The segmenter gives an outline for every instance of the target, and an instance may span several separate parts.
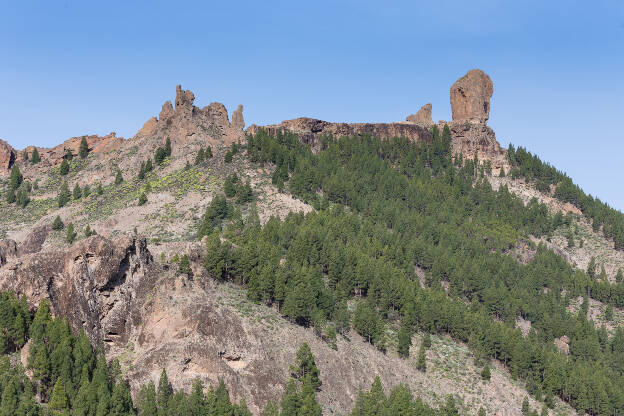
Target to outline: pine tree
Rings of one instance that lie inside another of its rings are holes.
[[[65,226],[65,224],[63,224],[63,221],[59,215],[57,215],[52,224],[52,229],[57,231],[62,230]]]
[[[170,384],[169,383],[166,371],[163,367],[159,381],[158,386],[157,396],[158,416],[168,416],[168,407],[169,399],[172,393]]]
[[[301,395],[302,399],[301,402],[301,406],[298,413],[298,416],[322,416],[322,409],[316,400],[315,393],[315,388],[312,381],[310,376],[307,376],[304,380]]]
[[[37,148],[35,147],[32,153],[30,160],[32,164],[36,164],[40,162],[40,155]]]
[[[204,152],[204,148],[200,148],[196,156],[195,163],[197,166],[205,160]]]
[[[426,370],[426,351],[422,342],[418,352],[417,362],[416,366],[418,370],[425,372]]]
[[[56,410],[61,410],[68,409],[69,404],[67,395],[65,391],[63,378],[59,377],[56,382],[54,386],[52,394],[48,405],[51,409]]]
[[[102,186],[101,183],[98,183],[96,190],[96,193],[99,195],[103,195],[104,191]]]
[[[79,154],[82,159],[84,159],[88,156],[89,150],[89,148],[85,136],[83,136],[81,140],[79,150]]]
[[[73,152],[72,154],[71,149],[66,149],[65,151],[65,155],[62,157],[66,160],[71,161],[73,158]]]
[[[587,271],[586,272],[590,279],[593,280],[595,279],[596,275],[596,258],[592,256],[589,263],[587,267]]]
[[[296,353],[296,360],[295,365],[290,367],[291,375],[295,378],[301,380],[308,378],[312,386],[317,390],[322,384],[319,378],[320,372],[316,365],[314,356],[308,344],[304,342]]]
[[[288,380],[284,393],[281,400],[281,416],[298,416],[301,405],[301,397],[298,388],[293,378]]]
[[[77,185],[77,182],[73,190],[73,199],[76,200],[80,199],[82,196],[82,191],[78,183]]]
[[[131,416],[135,414],[134,412],[132,400],[129,389],[125,381],[119,379],[115,385],[113,391],[111,398],[109,416]]]
[[[22,154],[22,158],[24,162],[27,162],[29,159],[28,152],[25,150],[23,150]]]
[[[145,193],[146,192],[142,192],[139,197],[138,202],[138,206],[141,206],[147,203],[147,197]]]
[[[459,412],[456,406],[455,400],[453,396],[448,394],[446,402],[440,413],[445,416],[459,416]]]
[[[527,416],[530,410],[528,396],[525,396],[525,397],[522,403],[522,407],[521,410],[523,415]]]
[[[490,364],[486,362],[481,372],[481,376],[482,380],[487,381],[489,381],[491,377],[491,373],[489,365]]]
[[[65,206],[69,201],[71,197],[67,182],[64,182],[61,186],[57,199],[59,208],[61,208]]]
[[[549,413],[548,408],[545,404],[544,404],[541,411],[540,416],[548,416]]]
[[[16,202],[16,194],[14,189],[10,188],[7,191],[6,198],[6,202],[9,204]]]
[[[621,283],[624,277],[623,272],[621,268],[619,268],[615,278],[617,283]]]
[[[170,157],[172,153],[172,151],[171,142],[169,137],[167,137],[164,148],[166,157]]]
[[[9,187],[14,190],[18,189],[20,185],[21,185],[23,181],[23,177],[18,166],[15,163],[11,169],[9,181]]]
[[[424,334],[422,341],[425,348],[430,348],[432,344],[431,335],[428,331]]]
[[[138,396],[138,408],[140,416],[158,416],[158,411],[156,401],[156,390],[153,381],[151,381],[146,385],[142,386]]]
[[[117,186],[123,182],[123,176],[121,170],[122,169],[117,168],[116,172],[115,181],[114,181]]]
[[[200,379],[196,379],[193,383],[191,394],[189,396],[187,401],[188,403],[188,412],[189,416],[201,416],[207,413],[207,412],[203,390],[203,384]]]
[[[231,163],[232,161],[233,156],[231,152],[231,151],[228,150],[225,155],[224,158],[224,162],[227,163]]]
[[[84,186],[82,190],[82,194],[83,198],[87,198],[90,194],[90,188],[88,184]]]
[[[76,232],[74,231],[74,227],[73,223],[69,223],[67,226],[66,235],[66,242],[69,242],[67,243],[72,244],[75,239],[76,235]]]
[[[403,324],[399,330],[398,335],[398,345],[397,352],[401,357],[405,358],[409,356],[409,351],[411,344],[411,332],[407,326]]]
[[[211,146],[207,146],[204,153],[204,159],[208,159],[213,157],[213,154]]]
[[[178,264],[178,273],[181,274],[186,274],[190,276],[191,276],[193,272],[190,266],[190,262],[188,254],[184,254],[180,259],[179,263]]]
[[[12,376],[7,382],[2,393],[2,398],[0,404],[0,416],[11,416],[15,415],[15,411],[18,406],[19,393],[18,392],[17,380]]]
[[[70,169],[70,166],[67,160],[68,159],[63,159],[61,163],[60,168],[59,170],[60,174],[64,176],[68,174]]]

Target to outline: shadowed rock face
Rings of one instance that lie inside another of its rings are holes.
[[[16,153],[12,147],[6,142],[0,139],[0,175],[6,175],[14,162],[16,158]]]
[[[450,100],[452,111],[452,117],[453,121],[473,120],[476,121],[485,122],[489,119],[490,103],[490,99],[493,93],[493,84],[489,76],[479,69],[473,69],[453,84],[450,90]]]

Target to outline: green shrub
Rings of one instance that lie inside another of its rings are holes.
[[[52,229],[55,230],[61,230],[64,228],[64,224],[59,215],[58,214],[52,224]]]

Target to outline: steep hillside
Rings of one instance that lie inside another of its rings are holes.
[[[413,414],[453,414],[455,406],[462,414],[528,414],[527,405],[535,412],[614,414],[624,410],[622,331],[624,288],[618,276],[624,258],[619,246],[620,214],[579,192],[563,176],[530,174],[523,151],[501,149],[488,122],[493,85],[486,73],[472,69],[449,89],[454,120],[432,123],[430,104],[401,122],[348,124],[301,118],[266,127],[244,125],[241,105],[229,118],[224,106],[216,102],[202,109],[193,106],[194,94],[177,86],[174,104],[166,101],[159,116],[148,120],[133,138],[78,136],[52,149],[29,147],[20,152],[0,141],[0,275],[0,289],[24,297],[34,316],[24,317],[24,306],[13,306],[27,331],[0,315],[7,337],[5,353],[21,354],[37,402],[52,404],[57,383],[64,384],[69,406],[77,405],[81,387],[96,388],[95,374],[107,372],[109,394],[133,394],[128,405],[144,412],[146,387],[163,379],[163,368],[173,389],[193,393],[196,380],[216,388],[221,380],[235,402],[259,415],[269,402],[281,400],[282,410],[297,395],[302,410],[319,402],[324,414],[374,414],[361,410],[375,401],[360,392],[369,388],[375,397],[375,376],[396,401],[404,384],[426,404],[411,403]],[[87,377],[78,377],[76,353],[63,365],[42,358],[43,345],[51,357],[63,348],[55,328],[66,321],[80,339],[80,331],[109,363],[108,370],[98,370],[95,361],[86,366]],[[289,383],[303,341],[311,347],[322,384],[314,389],[306,377]],[[48,303],[59,323],[42,325]],[[293,382],[301,392],[292,396]]]

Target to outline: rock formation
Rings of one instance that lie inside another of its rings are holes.
[[[320,138],[327,135],[331,135],[337,137],[359,135],[357,136],[368,135],[385,139],[396,137],[405,137],[415,141],[428,141],[432,139],[432,135],[429,129],[418,124],[402,122],[398,123],[334,123],[316,119],[307,118],[303,117],[298,119],[288,120],[276,125],[271,125],[262,127],[255,125],[250,126],[246,132],[254,134],[261,128],[264,128],[270,134],[275,134],[279,131],[290,131],[298,134],[301,141],[315,148],[320,144]]]
[[[453,84],[450,90],[450,99],[452,111],[452,117],[453,121],[458,121],[469,120],[482,122],[486,122],[489,118],[490,104],[490,99],[493,93],[493,85],[489,76],[479,69],[473,69]]]
[[[201,109],[194,106],[195,95],[189,90],[184,90],[179,84],[176,88],[175,106],[169,100],[164,103],[158,118],[150,118],[139,131],[135,137],[139,142],[144,144],[146,138],[150,138],[153,147],[161,145],[167,137],[171,140],[174,154],[177,147],[186,145],[191,142],[202,146],[206,144],[213,145],[220,143],[230,144],[237,141],[242,141],[244,137],[243,130],[244,124],[241,105],[232,115],[232,123],[230,123],[227,110],[223,104],[215,102]]]
[[[432,114],[432,103],[428,103],[421,107],[421,109],[415,114],[409,115],[405,120],[412,123],[423,124],[429,126],[433,125]]]
[[[11,240],[0,243],[0,290],[12,290],[17,294],[24,294],[31,305],[38,305],[42,299],[50,299],[54,313],[63,315],[76,330],[83,328],[95,344],[101,341],[108,342],[118,339],[123,343],[123,336],[133,324],[132,299],[141,294],[143,290],[149,290],[149,271],[152,264],[151,256],[147,250],[145,239],[123,237],[112,241],[100,236],[95,236],[82,240],[67,250],[38,251],[45,238],[45,230],[39,230],[33,239],[39,247],[33,247],[30,241],[18,246]]]
[[[12,147],[6,142],[0,139],[0,176],[6,175],[14,162],[16,158],[16,153]]]
[[[122,137],[116,137],[116,133],[112,132],[106,136],[90,135],[73,137],[58,145],[53,148],[45,148],[37,147],[38,153],[40,154],[41,166],[46,167],[53,166],[61,163],[64,156],[67,150],[71,151],[73,155],[78,155],[81,141],[85,137],[90,153],[105,153],[114,150],[119,149],[125,141]],[[24,149],[30,159],[35,148],[34,146],[29,146]],[[23,162],[23,152],[19,152],[19,160]]]
[[[243,106],[239,105],[237,109],[233,112],[232,117],[232,128],[238,130],[242,131],[244,128],[245,124],[243,116]]]

